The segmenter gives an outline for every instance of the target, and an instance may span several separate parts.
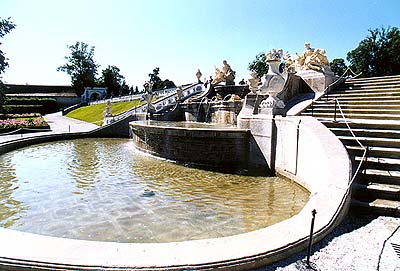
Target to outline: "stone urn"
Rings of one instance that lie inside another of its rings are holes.
[[[269,66],[268,73],[266,74],[271,75],[279,75],[280,73],[279,69],[281,62],[280,60],[268,60],[266,61]]]

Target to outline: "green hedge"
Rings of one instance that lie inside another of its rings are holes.
[[[2,108],[3,113],[13,114],[36,113],[45,114],[54,112],[58,111],[58,106],[56,100],[51,98],[25,98],[7,97]]]
[[[11,97],[7,97],[4,102],[5,105],[48,105],[57,104],[57,103],[56,99],[50,98],[37,98],[39,97],[33,98],[25,98]]]

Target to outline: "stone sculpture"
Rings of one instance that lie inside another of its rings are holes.
[[[200,77],[201,79],[202,74],[199,68],[196,74],[196,78],[197,76],[198,83],[201,83]]]
[[[291,57],[290,53],[287,50],[286,52],[283,56],[283,59],[285,63],[285,68],[287,72],[291,72],[291,73],[295,72],[295,62]]]
[[[107,101],[106,107],[103,113],[104,118],[111,117],[112,117],[112,106],[110,101]]]
[[[234,81],[236,73],[237,72],[233,71],[229,64],[228,64],[226,60],[223,61],[223,66],[221,69],[217,68],[215,68],[215,77],[212,83],[215,84],[222,82],[226,82],[226,85],[234,85]]]
[[[273,48],[273,49],[270,50],[270,52],[265,54],[266,58],[266,62],[269,66],[268,72],[267,74],[271,75],[280,74],[280,70],[279,69],[281,62],[283,54],[283,50],[281,49],[277,50]]]
[[[271,49],[269,53],[266,53],[266,62],[275,61],[281,61],[281,59],[283,55],[283,50],[281,49],[280,48],[277,52],[275,48],[274,48],[272,49]]]
[[[259,85],[261,81],[256,72],[250,72],[251,78],[248,79],[249,84],[249,88],[252,93],[256,93],[259,87]]]
[[[329,66],[329,62],[325,54],[325,50],[321,49],[317,49],[311,48],[310,43],[306,42],[304,46],[306,48],[300,56],[296,51],[297,60],[296,58],[296,70],[312,70],[322,72],[320,71],[330,70]]]
[[[176,90],[178,100],[181,100],[183,97],[183,91],[182,86],[178,86]]]

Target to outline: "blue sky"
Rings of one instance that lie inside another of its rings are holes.
[[[9,59],[10,66],[2,77],[5,83],[26,84],[48,84],[65,85],[70,84],[70,77],[65,73],[56,71],[57,67],[65,63],[64,57],[69,54],[68,46],[80,41],[95,47],[95,61],[100,64],[99,73],[110,64],[119,67],[128,84],[141,87],[154,67],[160,67],[160,78],[173,80],[177,85],[194,82],[197,69],[201,70],[204,77],[213,75],[215,66],[220,67],[225,59],[237,73],[237,82],[242,78],[249,78],[248,64],[258,53],[268,51],[273,48],[280,48],[291,53],[302,52],[304,42],[309,41],[312,47],[325,49],[329,60],[336,58],[346,58],[347,52],[357,47],[359,42],[369,34],[368,29],[392,26],[400,27],[400,0],[358,0],[354,1],[298,0],[275,1],[259,0],[117,0],[108,1],[92,0],[0,0],[0,18],[10,18],[18,26],[2,40],[1,48]]]

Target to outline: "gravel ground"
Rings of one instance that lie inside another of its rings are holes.
[[[291,257],[255,271],[265,271],[276,270],[283,271],[306,270],[354,270],[367,271],[372,270],[385,271],[400,270],[400,255],[397,255],[393,248],[392,243],[400,245],[400,218],[387,217],[365,216],[360,217],[353,214],[349,214],[342,224],[337,227],[334,231],[321,241],[313,246],[313,253],[310,259],[310,266],[306,265],[307,251],[304,251]]]

